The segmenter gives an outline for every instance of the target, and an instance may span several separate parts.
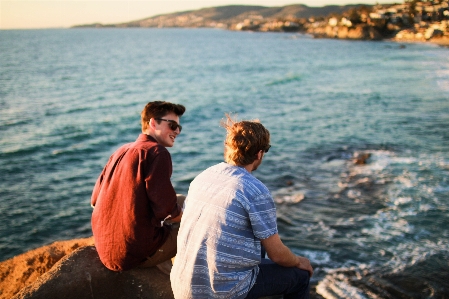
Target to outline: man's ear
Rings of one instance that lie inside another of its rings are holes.
[[[142,133],[149,134],[151,133],[149,132],[154,132],[155,128],[155,122],[154,118],[152,118],[147,122],[147,126],[144,132]]]
[[[261,149],[257,154],[257,160],[261,160],[263,156],[263,152]]]
[[[154,118],[151,118],[149,122],[148,121],[149,128],[153,129],[154,131],[155,127],[155,122]]]

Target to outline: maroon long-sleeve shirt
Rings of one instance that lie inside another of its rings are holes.
[[[181,208],[177,203],[176,193],[171,183],[172,165],[170,153],[152,137],[141,133],[135,142],[126,144],[120,147],[110,158],[97,181],[92,194],[91,203],[94,208],[91,221],[95,244],[101,260],[106,267],[115,271],[127,270],[137,266],[154,253],[167,239],[169,227],[161,226],[161,222],[170,214],[173,219],[180,214]]]

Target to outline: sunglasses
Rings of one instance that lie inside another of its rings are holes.
[[[267,153],[271,147],[271,145],[268,145],[264,150],[265,153]]]
[[[182,130],[182,126],[177,123],[177,122],[173,120],[169,120],[160,118],[158,118],[154,120],[164,121],[168,122],[168,124],[171,130],[176,131],[177,128],[179,128],[179,130],[180,134]]]

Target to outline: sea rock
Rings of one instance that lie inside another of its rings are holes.
[[[33,283],[42,275],[48,271],[62,258],[77,249],[84,246],[93,245],[94,243],[93,237],[88,238],[74,239],[71,240],[55,242],[49,245],[32,250],[4,261],[0,263],[0,299],[11,298],[25,286]]]
[[[71,299],[88,298],[111,298],[122,299],[134,298],[153,299],[157,298],[164,299],[173,299],[169,276],[163,273],[155,267],[151,268],[138,268],[127,271],[119,272],[115,272],[108,269],[101,263],[96,250],[94,246],[85,246],[64,257],[47,272],[41,276],[32,284],[25,287],[16,294],[12,299],[29,299],[44,298],[48,299],[57,298]]]
[[[371,156],[371,153],[361,152],[355,152],[352,161],[355,163],[353,164],[362,165],[367,164],[368,160]]]

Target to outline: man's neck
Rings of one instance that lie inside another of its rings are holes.
[[[153,139],[157,140],[153,131],[149,130],[145,130],[147,131],[143,131],[143,134],[145,134],[152,137]]]
[[[250,173],[252,173],[252,171],[254,167],[253,168],[253,163],[251,164],[249,164],[242,167],[244,168]]]

